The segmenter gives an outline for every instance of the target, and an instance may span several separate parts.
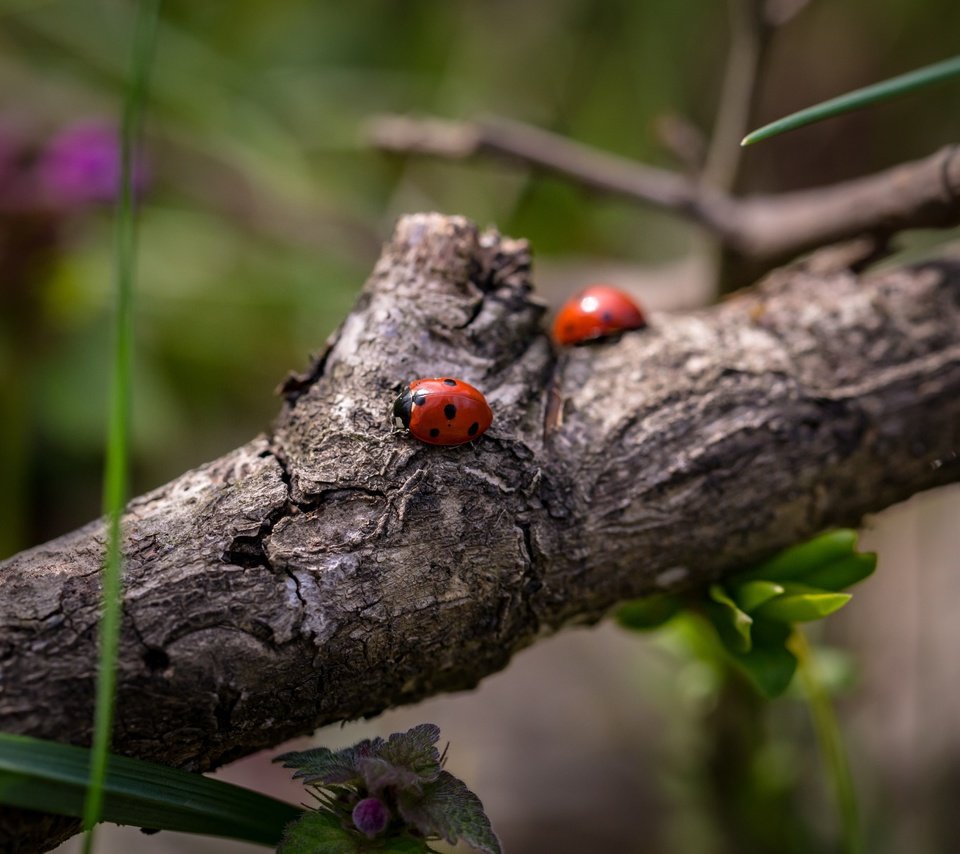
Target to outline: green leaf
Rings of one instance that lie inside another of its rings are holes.
[[[845,94],[791,114],[751,132],[742,140],[741,145],[748,145],[824,119],[845,113],[907,93],[960,75],[960,55]]]
[[[401,836],[386,837],[381,843],[382,847],[370,850],[382,851],[385,854],[428,854],[433,851],[424,840],[405,835]]]
[[[364,757],[358,763],[363,783],[363,789],[372,794],[380,794],[387,786],[402,789],[410,788],[419,791],[425,779],[417,773],[402,766],[395,765],[379,757]]]
[[[854,552],[857,540],[857,532],[849,529],[840,529],[823,534],[805,542],[786,549],[765,562],[734,576],[735,581],[762,579],[770,581],[780,581],[797,579],[826,565],[848,556]]]
[[[764,579],[757,579],[733,586],[733,597],[741,609],[750,614],[760,605],[784,592],[784,586]]]
[[[240,787],[153,763],[110,754],[104,785],[102,819],[117,823],[189,833],[206,834],[276,846],[282,835],[284,826],[304,814],[300,808]],[[82,816],[90,763],[90,751],[85,748],[22,736],[0,733],[0,804],[78,817]]]
[[[716,628],[722,640],[732,651],[745,652],[751,648],[751,627],[754,620],[747,614],[741,610],[720,584],[712,584],[709,589],[709,595],[712,602],[707,602],[707,615]]]
[[[404,733],[394,733],[379,749],[379,757],[392,765],[406,769],[424,780],[435,780],[441,771],[440,755],[436,745],[440,736],[440,728],[433,724],[426,723],[416,726]]]
[[[368,849],[364,847],[365,838],[357,833],[344,828],[338,818],[325,811],[311,811],[306,813],[298,820],[288,826],[278,849],[278,854],[350,854],[359,854]]]
[[[683,605],[683,601],[678,597],[665,594],[657,594],[628,602],[620,607],[615,614],[615,619],[622,627],[633,630],[647,630],[659,627],[676,615]]]
[[[301,779],[308,784],[333,785],[358,785],[361,781],[359,763],[361,759],[376,755],[384,742],[378,737],[372,740],[366,739],[353,746],[335,752],[324,746],[300,752],[289,752],[277,757],[272,761],[282,763],[283,767],[298,769],[294,775],[294,779]]]
[[[756,617],[785,623],[804,622],[820,619],[840,609],[853,597],[849,594],[833,592],[798,584],[785,585],[787,591],[780,596],[765,603],[756,610]]]
[[[786,645],[792,630],[791,625],[758,619],[754,621],[752,649],[743,653],[728,651],[732,659],[743,671],[766,697],[773,698],[781,695],[789,686],[797,667],[797,659]]]
[[[461,781],[446,771],[441,771],[437,779],[424,785],[422,796],[412,792],[401,792],[398,796],[398,809],[405,822],[426,836],[439,836],[452,844],[461,839],[478,850],[487,854],[501,854],[500,844],[485,813],[480,799]]]
[[[877,556],[873,553],[854,553],[844,558],[816,569],[803,575],[802,579],[804,583],[817,588],[834,591],[839,591],[849,587],[870,576],[876,568]]]
[[[353,746],[335,752],[323,747],[301,752],[286,753],[275,759],[286,767],[298,769],[294,777],[312,785],[327,786],[340,785],[355,786],[364,785],[370,792],[377,792],[388,786],[418,788],[423,781],[435,779],[441,768],[439,751],[435,748],[441,732],[435,724],[421,724],[404,733],[393,733],[386,742],[381,738],[367,739]]]

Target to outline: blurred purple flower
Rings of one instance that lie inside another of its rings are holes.
[[[119,193],[121,178],[121,161],[119,139],[115,129],[99,122],[83,121],[68,127],[53,137],[37,163],[38,177],[43,190],[52,202],[69,206],[113,202]],[[147,171],[141,155],[135,164],[133,178],[134,191],[139,195],[145,190],[148,183]]]

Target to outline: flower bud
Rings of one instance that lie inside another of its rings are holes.
[[[389,821],[389,812],[387,806],[379,799],[375,797],[367,797],[357,803],[352,812],[352,817],[355,827],[369,838],[373,838],[385,829]]]

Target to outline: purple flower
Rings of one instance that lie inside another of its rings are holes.
[[[99,122],[83,121],[68,127],[54,137],[40,157],[37,166],[40,185],[51,201],[68,206],[113,202],[120,191],[121,163],[119,140],[115,129]],[[137,162],[134,169],[133,185],[138,194],[147,186],[147,175],[143,162]]]
[[[359,801],[354,808],[352,814],[353,824],[370,839],[379,834],[386,828],[389,821],[389,812],[387,806],[377,797],[368,797]]]

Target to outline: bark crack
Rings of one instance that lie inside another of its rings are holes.
[[[284,407],[269,433],[131,503],[124,521],[127,570],[118,693],[116,750],[200,771],[331,722],[366,716],[443,691],[463,690],[505,665],[513,653],[563,624],[596,622],[625,597],[695,587],[832,525],[845,524],[921,490],[960,479],[960,263],[893,269],[861,278],[791,269],[772,276],[760,289],[699,313],[654,316],[646,330],[556,357],[539,327],[544,307],[531,299],[528,246],[475,228],[463,219],[430,214],[402,219],[357,304],[311,372],[286,390]],[[89,741],[104,526],[99,522],[0,563],[0,729],[83,744]],[[457,447],[426,446],[388,426],[387,413],[397,386],[416,376],[453,375],[482,386],[497,417],[480,441]]]

